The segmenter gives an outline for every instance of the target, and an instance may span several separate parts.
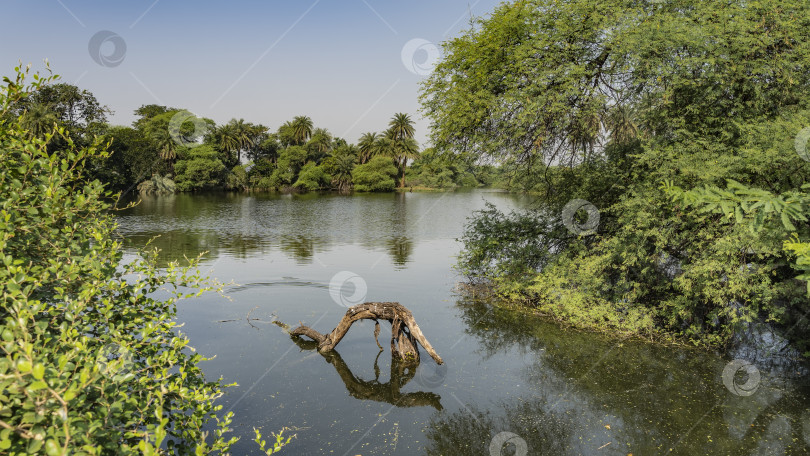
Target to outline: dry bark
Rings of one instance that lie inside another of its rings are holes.
[[[292,330],[290,334],[296,336],[305,336],[317,342],[319,352],[325,353],[334,349],[346,334],[354,322],[365,319],[390,321],[392,327],[391,348],[392,354],[407,362],[419,362],[418,342],[438,364],[443,364],[443,360],[435,351],[423,334],[409,310],[397,302],[367,302],[349,308],[337,326],[328,334],[324,335],[306,326],[300,326]],[[380,330],[376,325],[375,330],[375,339]]]

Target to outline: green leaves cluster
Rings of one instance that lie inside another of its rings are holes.
[[[693,0],[643,1],[529,0],[503,3],[464,34],[445,43],[445,57],[423,87],[422,104],[433,125],[432,138],[437,150],[473,162],[498,163],[511,188],[532,191],[540,197],[537,209],[505,217],[485,211],[469,224],[460,268],[494,282],[505,295],[536,307],[543,313],[580,326],[661,337],[686,339],[698,344],[725,345],[754,322],[768,322],[799,346],[809,341],[802,317],[806,312],[804,243],[810,240],[806,195],[810,165],[795,152],[794,137],[810,124],[810,43],[800,38],[810,26],[810,7],[800,0],[705,2]],[[574,198],[588,200],[599,209],[601,220],[596,235],[580,237],[559,229],[562,207]],[[503,241],[507,244],[533,246],[525,252],[508,247],[502,255],[488,245]],[[527,217],[535,219],[536,231],[525,229]]]
[[[374,157],[369,162],[355,167],[352,173],[352,178],[354,183],[354,187],[357,191],[368,192],[394,191],[396,184],[395,180],[397,173],[396,168],[389,158],[383,157]]]
[[[236,439],[226,437],[233,413],[218,415],[222,407],[214,402],[223,394],[221,381],[206,381],[199,364],[205,360],[179,331],[175,321],[177,301],[221,288],[219,284],[200,275],[196,259],[186,266],[173,263],[159,270],[154,250],[134,259],[124,259],[108,201],[112,197],[97,180],[88,179],[86,164],[108,155],[98,138],[85,147],[77,147],[65,127],[55,127],[41,139],[31,136],[16,117],[6,115],[10,106],[54,79],[35,76],[33,84],[25,85],[27,70],[18,68],[15,80],[7,78],[0,94],[0,324],[0,453],[11,455],[36,454],[225,454]],[[51,138],[59,136],[66,147],[53,154],[48,149]]]

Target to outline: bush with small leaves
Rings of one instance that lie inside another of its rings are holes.
[[[0,92],[0,338],[0,453],[11,455],[36,454],[58,455],[77,454],[226,454],[237,438],[227,436],[233,413],[218,414],[222,407],[214,403],[223,393],[221,380],[206,381],[199,364],[207,358],[194,351],[175,323],[176,302],[222,286],[198,273],[196,260],[183,267],[174,263],[162,270],[156,264],[156,251],[146,251],[134,261],[125,262],[108,201],[113,197],[98,181],[86,179],[85,163],[108,154],[97,141],[86,147],[76,147],[65,128],[54,128],[47,136],[60,136],[67,146],[57,154],[48,154],[47,139],[34,138],[25,131],[14,117],[6,115],[9,105],[56,78],[33,75],[34,83],[25,84],[29,69],[16,68],[16,79],[5,78]]]

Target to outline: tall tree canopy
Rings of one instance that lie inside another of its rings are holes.
[[[810,43],[802,37],[810,24],[810,7],[801,0],[704,2],[693,0],[648,1],[530,0],[505,3],[463,35],[444,44],[444,57],[423,87],[423,107],[432,124],[432,139],[438,151],[473,160],[503,163],[523,188],[540,193],[543,205],[529,219],[486,211],[470,227],[462,263],[469,273],[529,281],[517,289],[550,314],[588,326],[609,326],[637,333],[658,334],[661,330],[702,342],[724,344],[749,322],[766,318],[788,327],[808,305],[796,282],[797,270],[785,267],[792,259],[781,246],[790,233],[777,230],[752,231],[722,214],[687,209],[665,189],[726,185],[726,179],[779,194],[798,190],[806,182],[810,166],[794,151],[794,136],[810,122],[807,108],[810,92]],[[601,215],[596,236],[579,236],[565,228],[561,215],[568,202],[578,199],[590,201]],[[810,232],[807,223],[795,223],[795,235],[806,240]],[[779,215],[771,210],[763,223]]]

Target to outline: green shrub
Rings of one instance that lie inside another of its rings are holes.
[[[322,166],[318,166],[313,162],[309,162],[302,168],[296,181],[293,186],[299,189],[310,191],[315,191],[320,189],[327,185],[331,178],[324,170]]]
[[[236,165],[227,176],[225,180],[225,188],[229,190],[247,190],[250,186],[247,168],[248,165]]]
[[[219,153],[210,145],[201,145],[196,147],[183,149],[177,154],[182,158],[175,163],[176,180],[177,190],[186,192],[221,188],[227,174],[227,169],[218,157]]]
[[[352,178],[355,190],[362,192],[372,192],[393,191],[396,185],[395,178],[397,174],[397,170],[390,158],[384,157],[375,157],[365,164],[356,166],[352,172]]]
[[[175,302],[221,286],[199,275],[194,260],[186,268],[172,263],[163,271],[156,265],[156,252],[145,252],[140,259],[125,264],[113,216],[109,213],[111,197],[98,181],[86,181],[84,162],[107,155],[97,142],[85,148],[76,147],[62,128],[51,133],[65,138],[67,146],[57,154],[48,154],[45,140],[33,139],[5,112],[9,103],[52,79],[36,77],[34,85],[24,86],[25,74],[17,68],[17,78],[0,91],[0,127],[0,321],[0,453],[12,455],[33,454],[225,454],[236,439],[225,437],[233,413],[217,418],[215,400],[222,395],[221,381],[207,382],[198,364],[206,358],[190,349],[188,339],[177,331]],[[208,436],[201,429],[213,419],[218,424]]]
[[[276,168],[271,175],[271,180],[272,186],[279,189],[292,186],[296,179],[299,172],[306,162],[307,150],[300,146],[289,146],[280,153]]]

